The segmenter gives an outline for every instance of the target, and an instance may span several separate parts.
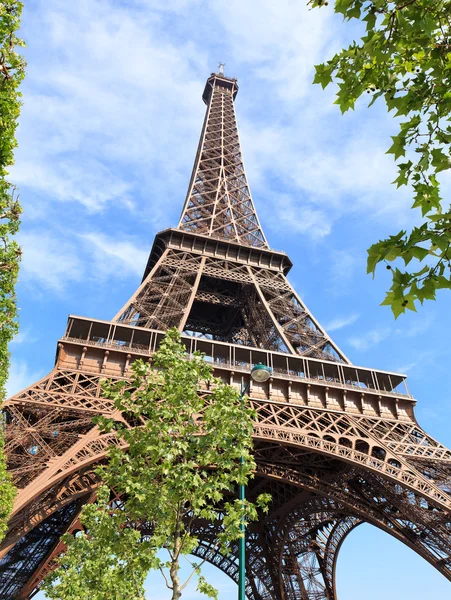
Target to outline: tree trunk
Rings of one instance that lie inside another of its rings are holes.
[[[179,562],[181,546],[182,540],[181,541],[180,515],[179,513],[178,517],[174,535],[174,548],[173,557],[170,570],[170,576],[172,584],[172,600],[178,600],[182,597],[181,586],[180,581],[178,573],[179,569]]]
[[[170,576],[172,583],[172,600],[179,600],[182,596],[179,576],[178,575],[179,566],[178,561],[173,561],[171,567],[170,572]]]

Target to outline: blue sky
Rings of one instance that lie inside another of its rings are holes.
[[[56,340],[63,334],[68,313],[110,319],[138,286],[155,233],[177,223],[187,188],[205,108],[201,99],[205,79],[221,60],[226,63],[226,73],[239,79],[237,111],[246,169],[261,223],[272,248],[286,250],[295,265],[289,278],[317,318],[354,363],[408,373],[411,392],[418,398],[417,417],[423,427],[442,442],[451,446],[449,366],[450,294],[443,292],[435,303],[394,321],[388,308],[379,307],[389,280],[384,268],[374,281],[365,274],[365,251],[370,243],[413,224],[418,217],[410,209],[409,191],[394,189],[395,168],[385,151],[398,126],[380,105],[368,110],[364,101],[344,117],[333,103],[333,91],[312,86],[313,65],[328,57],[358,34],[358,28],[344,24],[327,9],[308,11],[303,0],[165,0],[27,0],[22,31],[27,43],[28,75],[23,87],[24,99],[16,161],[11,177],[20,190],[25,213],[20,238],[24,253],[19,285],[21,331],[13,345],[9,393],[15,393],[52,369]],[[413,596],[439,599],[450,595],[450,583],[408,549],[367,525],[352,533],[340,553],[337,589],[342,600],[399,600]],[[220,589],[220,600],[236,598],[236,586],[212,567],[208,572]],[[149,598],[169,598],[157,577],[148,579]]]

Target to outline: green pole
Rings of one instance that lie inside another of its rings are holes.
[[[246,544],[245,535],[245,524],[243,518],[240,525],[242,536],[239,540],[239,589],[238,600],[245,600],[245,542]],[[245,493],[245,486],[240,484],[239,489],[239,497],[244,507]],[[243,457],[241,457],[242,464],[244,461]]]
[[[243,517],[240,524],[240,528],[242,535],[239,540],[239,569],[238,600],[245,600],[245,589],[246,577],[245,560],[246,562],[245,553],[245,545],[246,541],[245,536],[245,522]],[[242,381],[240,399],[243,404],[244,397],[248,391],[250,386],[250,380],[245,388]],[[242,502],[242,503],[244,509],[245,493],[245,485],[239,485],[239,498]],[[244,459],[242,456],[239,462],[244,463]]]
[[[245,554],[245,545],[246,541],[245,537],[246,529],[246,525],[244,517],[243,517],[240,524],[240,530],[242,535],[239,541],[239,587],[238,600],[245,600],[246,565]],[[258,364],[253,366],[250,375],[251,377],[245,387],[244,385],[244,381],[242,378],[241,387],[240,400],[243,405],[244,397],[248,392],[250,388],[251,378],[260,383],[266,382],[270,377],[272,372],[271,368],[259,362]],[[239,499],[242,503],[243,509],[245,502],[245,485],[239,485]],[[241,456],[240,464],[244,464],[244,458]]]

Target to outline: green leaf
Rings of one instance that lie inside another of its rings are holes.
[[[315,76],[313,82],[315,84],[320,84],[323,89],[330,83],[332,82],[332,67],[326,64],[322,64],[315,67]]]
[[[399,316],[399,315],[405,312],[405,308],[403,304],[403,300],[401,296],[401,298],[395,298],[393,292],[388,292],[384,300],[381,304],[381,306],[390,306],[396,320]]]
[[[434,166],[437,173],[444,170],[451,168],[451,162],[449,156],[446,155],[441,148],[434,148],[431,150],[432,158],[432,166]]]
[[[346,16],[347,11],[351,9],[352,10],[351,6],[352,7],[355,1],[356,0],[336,0],[335,7],[335,12],[345,14]]]
[[[418,288],[417,292],[417,296],[421,303],[425,300],[435,300],[436,291],[437,287],[437,282],[432,278],[427,278],[424,282],[423,286]]]
[[[419,246],[415,246],[410,249],[410,251],[412,254],[412,256],[421,261],[428,256],[429,252],[429,250]]]
[[[198,580],[197,590],[201,593],[214,600],[218,600],[219,596],[218,594],[218,590],[208,583],[204,577],[200,576]]]
[[[406,139],[403,135],[399,134],[396,136],[391,136],[393,141],[392,145],[386,153],[389,154],[394,154],[395,160],[401,156],[405,156],[405,149]]]

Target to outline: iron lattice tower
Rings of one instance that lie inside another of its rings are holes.
[[[114,441],[113,434],[100,435],[91,417],[112,412],[111,402],[101,397],[99,383],[102,378],[126,378],[133,360],[152,356],[167,328],[178,326],[189,353],[200,350],[214,363],[215,375],[236,387],[258,361],[273,367],[273,376],[265,384],[252,383],[250,397],[257,414],[254,431],[257,474],[248,491],[249,498],[265,491],[273,495],[270,514],[249,528],[247,538],[247,597],[254,600],[335,600],[335,573],[338,551],[347,534],[362,522],[371,523],[408,545],[451,580],[451,452],[425,433],[415,420],[413,398],[400,388],[406,378],[398,374],[354,366],[317,322],[285,278],[292,265],[286,253],[270,250],[261,228],[249,190],[241,153],[234,106],[238,81],[214,72],[208,79],[203,95],[207,110],[189,188],[178,227],[157,234],[140,287],[111,322],[70,316],[64,336],[59,340],[55,366],[49,375],[6,401],[6,447],[10,469],[19,490],[7,537],[3,542],[0,567],[0,600],[31,598],[62,547],[59,541],[62,532],[76,530],[79,508],[94,497],[98,481],[93,469]],[[237,549],[226,557],[216,552],[216,531],[199,526],[200,544],[196,553],[238,580]]]

